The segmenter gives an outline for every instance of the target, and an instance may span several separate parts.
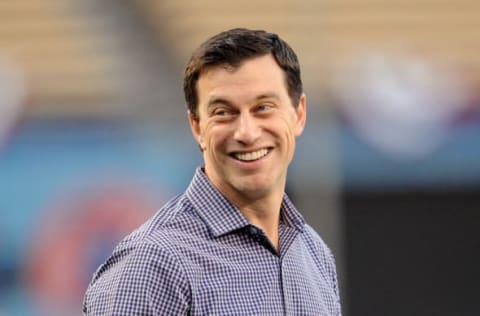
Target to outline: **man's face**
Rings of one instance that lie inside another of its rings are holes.
[[[283,194],[286,181],[287,168],[293,156],[295,148],[295,138],[301,134],[305,125],[306,113],[305,95],[301,97],[298,107],[294,108],[288,93],[282,69],[278,65],[271,54],[247,60],[236,69],[220,66],[211,68],[201,74],[197,84],[198,102],[198,123],[190,113],[189,119],[193,134],[203,150],[206,174],[215,186],[230,199],[237,202],[247,202],[273,194]]]

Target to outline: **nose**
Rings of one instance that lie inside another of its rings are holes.
[[[254,117],[249,113],[241,113],[239,116],[235,126],[234,139],[239,142],[246,145],[253,144],[260,137],[261,133],[261,129],[258,123]]]

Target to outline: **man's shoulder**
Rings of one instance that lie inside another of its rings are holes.
[[[126,296],[135,295],[135,288],[149,288],[152,280],[160,277],[172,279],[170,283],[185,284],[185,276],[180,256],[175,248],[177,235],[188,234],[189,227],[194,226],[196,220],[192,214],[188,200],[183,195],[179,195],[168,202],[147,221],[120,241],[108,258],[95,272],[85,296],[85,305],[87,309],[94,310],[108,303],[116,300],[119,296],[112,292],[112,288],[116,292]]]
[[[137,236],[125,239],[118,245],[110,256],[96,271],[86,291],[84,299],[84,314],[89,315],[153,315],[155,311],[159,311],[163,314],[183,314],[189,305],[190,289],[185,269],[178,254],[168,246],[168,237],[162,237],[153,242],[148,234],[142,237]],[[173,293],[178,294],[172,297]]]
[[[319,255],[328,261],[333,261],[333,255],[331,250],[327,244],[317,232],[314,228],[307,224],[304,224],[304,231],[303,238],[307,246],[314,254]]]
[[[183,234],[195,234],[198,226],[202,226],[201,220],[193,211],[193,207],[189,200],[184,193],[173,198],[166,203],[151,218],[138,228],[125,237],[119,244],[117,248],[123,249],[148,245],[148,247],[170,248],[174,243],[173,241]]]

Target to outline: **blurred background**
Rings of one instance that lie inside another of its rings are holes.
[[[244,1],[235,4],[218,0],[185,1],[181,0],[21,0],[0,2],[0,315],[79,315],[85,289],[94,271],[121,238],[155,212],[167,199],[185,189],[202,158],[189,132],[182,90],[182,72],[192,50],[210,35],[234,27],[263,28],[277,33],[291,44],[300,57],[309,109],[307,129],[298,141],[296,157],[292,165],[287,190],[310,223],[319,231],[335,253],[345,315],[478,315],[480,311],[480,119],[480,2],[469,0],[446,1],[442,0]]]

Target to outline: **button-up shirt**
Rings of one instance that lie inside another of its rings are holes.
[[[341,315],[337,280],[333,256],[323,241],[304,220],[287,196],[283,197],[279,230],[279,251],[275,249],[261,229],[251,224],[234,205],[211,184],[200,167],[185,193],[171,200],[147,222],[120,242],[106,262],[97,270],[87,290],[84,301],[84,315],[316,315]]]

